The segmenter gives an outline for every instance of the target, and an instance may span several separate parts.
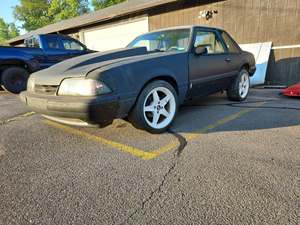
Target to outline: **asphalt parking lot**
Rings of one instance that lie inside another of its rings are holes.
[[[6,225],[15,224],[53,225],[58,224],[154,224],[213,224],[217,225],[238,224],[299,224],[300,191],[299,187],[300,163],[300,99],[286,98],[278,95],[279,90],[252,89],[247,102],[240,104],[233,104],[227,100],[224,93],[190,103],[182,107],[170,132],[162,135],[152,135],[134,128],[127,122],[118,120],[108,127],[103,129],[71,127],[48,121],[37,115],[30,112],[22,105],[16,96],[0,91],[0,224]]]

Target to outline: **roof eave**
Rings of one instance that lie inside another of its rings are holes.
[[[179,0],[155,0],[151,1],[149,0],[136,5],[132,5],[134,1],[128,1],[100,10],[69,19],[65,20],[52,24],[46,26],[25,34],[9,40],[6,43],[11,44],[21,41],[34,35],[41,34],[53,33],[71,29],[83,27],[83,26],[87,26],[101,22],[107,21],[113,19],[148,10],[155,7],[174,2],[181,1]],[[86,22],[80,22],[84,20]],[[108,12],[113,11],[110,13]]]

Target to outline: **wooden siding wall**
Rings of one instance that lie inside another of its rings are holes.
[[[217,1],[213,0],[197,1],[186,0],[173,4],[161,7],[150,12],[149,20],[150,30],[158,29],[173,26],[198,24],[196,25],[214,26],[222,28],[226,30],[240,43],[251,43],[272,41],[274,46],[300,45],[300,0],[223,0]],[[279,84],[288,85],[300,81],[300,48],[284,49],[272,51],[268,71],[267,82],[273,84]],[[199,17],[199,12],[204,10],[218,10],[218,14],[214,15],[212,19],[208,20]]]

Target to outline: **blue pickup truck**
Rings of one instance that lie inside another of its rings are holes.
[[[39,70],[44,69],[64,60],[74,57],[93,52],[84,45],[78,41],[70,37],[56,34],[47,34],[43,35],[39,35],[33,36],[25,40],[24,43],[25,47],[10,47],[0,46],[0,83],[3,88],[10,92],[17,94],[26,89],[26,85],[30,74]]]

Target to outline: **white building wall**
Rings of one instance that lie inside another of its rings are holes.
[[[86,30],[81,30],[81,40],[89,49],[99,51],[104,51],[109,50],[126,47],[130,42],[140,35],[149,32],[149,27],[148,18],[146,15],[145,17],[129,20],[117,23],[111,24],[107,26],[101,26],[94,28]]]

